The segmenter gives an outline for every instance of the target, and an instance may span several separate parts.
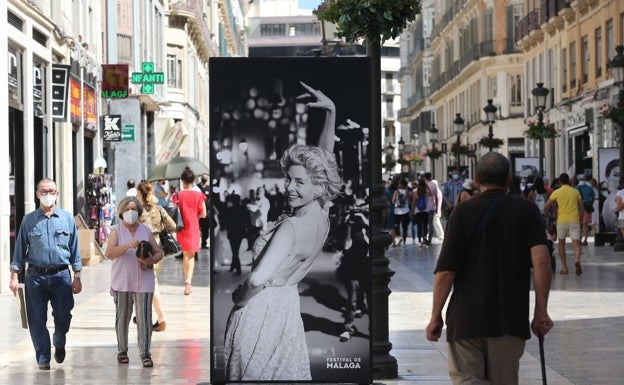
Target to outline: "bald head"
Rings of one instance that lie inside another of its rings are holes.
[[[510,161],[504,156],[496,152],[491,152],[484,155],[479,161],[476,167],[476,177],[479,184],[483,186],[500,187],[504,187],[508,184],[511,173]]]

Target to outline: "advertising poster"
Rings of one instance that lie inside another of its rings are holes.
[[[617,211],[615,201],[615,197],[618,190],[620,169],[619,164],[619,148],[616,147],[612,148],[598,148],[598,180],[600,193],[599,198],[600,228],[600,232],[616,232],[615,223],[617,219]]]
[[[346,58],[210,58],[210,170],[212,193],[210,200],[211,228],[211,319],[212,383],[263,382],[371,383],[370,285],[371,273],[369,246],[371,87],[371,61],[366,57]]]
[[[520,177],[522,184],[524,184],[528,178],[532,176],[534,178],[539,176],[539,157],[529,157],[527,158],[514,158],[514,164],[515,174]]]

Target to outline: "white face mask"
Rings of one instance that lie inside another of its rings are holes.
[[[40,200],[41,204],[46,207],[50,207],[54,205],[56,200],[56,195],[45,195],[40,198]]]
[[[122,215],[124,222],[129,225],[132,225],[136,223],[138,219],[138,211],[136,210],[131,210],[124,212]]]

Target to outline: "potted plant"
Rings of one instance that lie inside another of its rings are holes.
[[[453,154],[458,154],[456,153],[462,154],[466,154],[468,150],[467,146],[465,145],[461,145],[460,143],[459,148],[456,142],[455,142],[453,143],[452,143],[450,152]]]
[[[559,136],[559,132],[555,128],[554,124],[550,124],[548,123],[544,124],[534,120],[530,120],[526,123],[528,124],[528,129],[524,131],[524,134],[527,138],[536,140],[554,138]]]
[[[434,147],[435,148],[427,149],[426,152],[426,156],[432,159],[436,159],[441,157],[442,155],[442,153],[438,148]]]
[[[498,148],[504,144],[504,142],[502,139],[494,137],[492,137],[486,136],[481,138],[478,142],[480,146],[488,148]]]
[[[615,124],[619,126],[624,126],[624,104],[618,102],[618,105],[614,107],[607,104],[603,104],[603,105],[599,110],[603,115],[607,119],[611,120]]]

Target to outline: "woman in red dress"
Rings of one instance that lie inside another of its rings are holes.
[[[182,183],[180,192],[174,198],[174,202],[179,208],[185,227],[177,231],[177,239],[181,246],[183,255],[184,287],[184,295],[190,295],[192,291],[192,279],[195,261],[194,257],[200,246],[200,237],[199,218],[205,218],[207,214],[206,208],[204,202],[205,197],[203,193],[194,189],[195,175],[189,167],[186,167],[181,176]]]

